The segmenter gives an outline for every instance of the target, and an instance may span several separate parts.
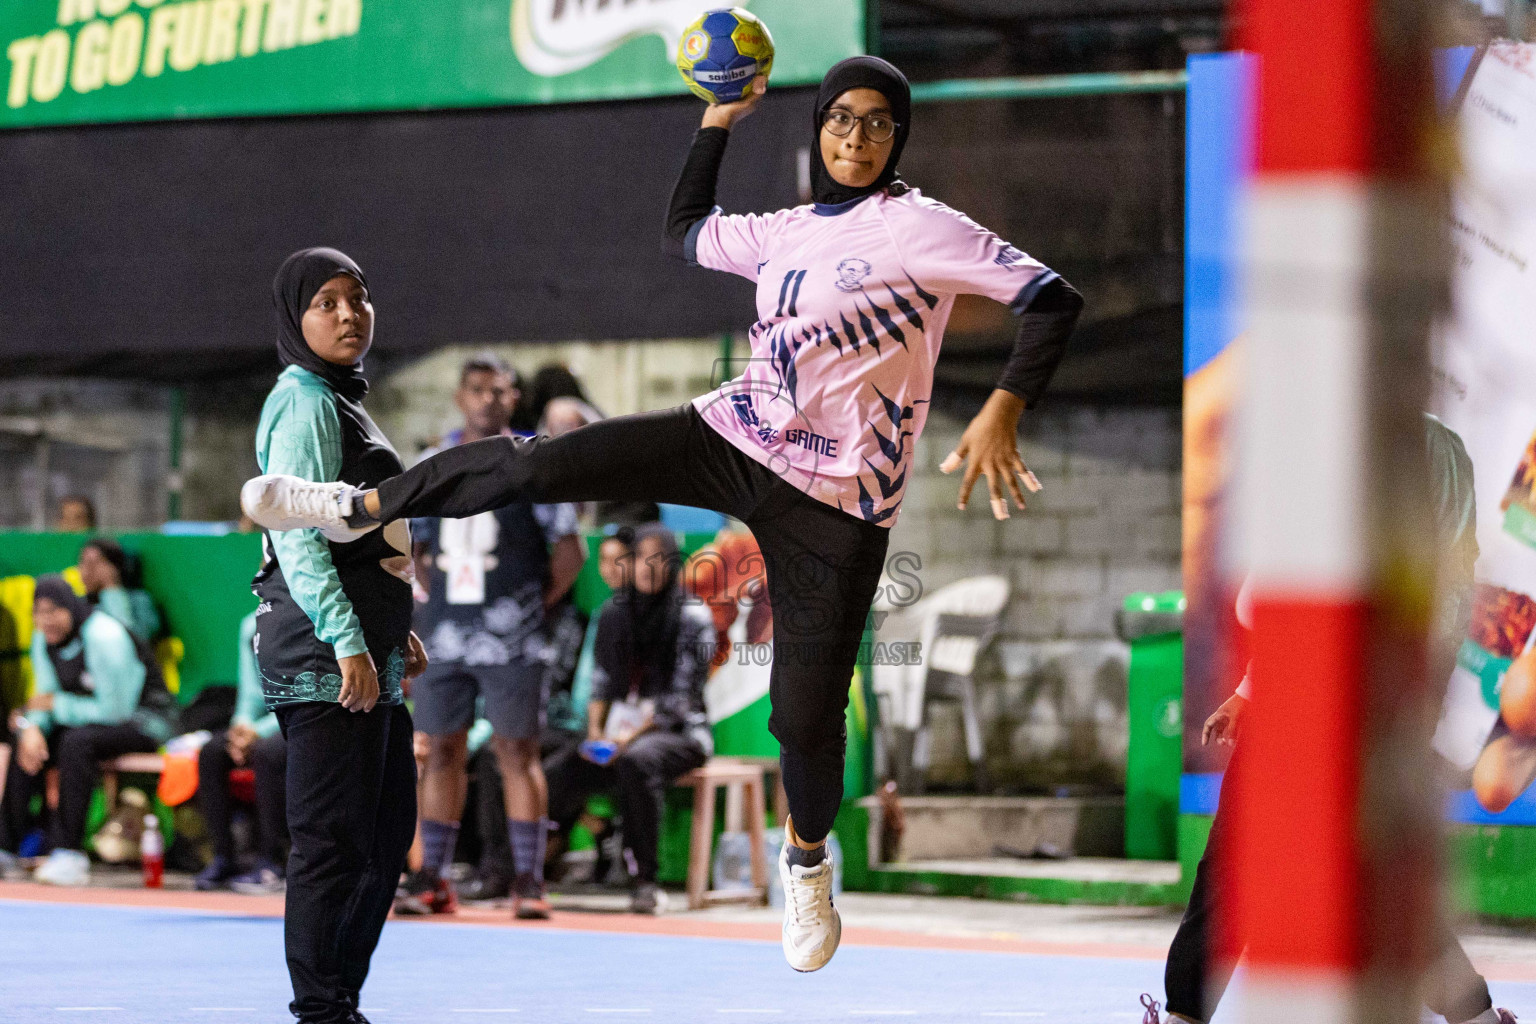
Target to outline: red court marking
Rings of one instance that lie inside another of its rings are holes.
[[[513,920],[509,910],[461,907],[458,914],[426,918],[391,918],[392,922],[414,925],[450,924],[608,934],[646,935],[779,943],[780,931],[778,923],[718,921],[681,916],[646,917],[619,913],[556,911],[550,922],[530,922]],[[0,883],[0,900],[77,905],[165,909],[277,919],[283,915],[283,896],[245,896],[224,892],[213,893],[100,888],[64,889],[27,883]],[[1166,947],[1110,943],[1046,942],[985,936],[952,936],[874,928],[844,927],[843,943],[852,946],[943,950],[1051,956],[1163,961]]]

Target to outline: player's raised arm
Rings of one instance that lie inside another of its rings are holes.
[[[766,92],[767,77],[759,74],[741,100],[712,104],[706,108],[700,129],[696,133],[682,172],[673,193],[667,216],[662,243],[663,252],[670,256],[693,262],[689,249],[689,238],[695,227],[714,211],[717,179],[731,127],[754,110]]]

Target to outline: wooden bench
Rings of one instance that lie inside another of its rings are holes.
[[[102,786],[107,812],[109,816],[115,811],[118,799],[120,774],[148,774],[158,776],[164,771],[164,759],[162,755],[154,753],[132,753],[101,763]]]
[[[705,765],[677,779],[675,785],[694,789],[687,887],[689,909],[698,909],[717,903],[732,902],[767,903],[768,869],[764,850],[765,776],[763,765],[742,759],[712,758]],[[712,890],[708,887],[713,851],[716,794],[721,787],[727,789],[726,828],[731,831],[745,831],[749,838],[752,886],[744,889]]]

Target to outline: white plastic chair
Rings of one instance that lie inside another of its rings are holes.
[[[990,575],[969,578],[946,586],[906,609],[891,611],[876,635],[882,644],[920,640],[922,655],[917,665],[873,665],[873,681],[880,719],[876,753],[877,772],[896,776],[903,791],[921,793],[926,773],[931,764],[931,736],[928,706],[935,698],[959,701],[968,757],[978,792],[988,787],[983,741],[973,677],[977,660],[995,635],[1011,590],[1006,577]],[[910,757],[901,756],[910,738]]]

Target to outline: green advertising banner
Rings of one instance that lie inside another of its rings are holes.
[[[680,32],[702,12],[724,4],[707,0],[5,0],[0,5],[0,42],[7,56],[6,103],[0,110],[0,128],[180,118],[420,109],[632,98],[685,92],[673,62]],[[769,26],[776,44],[775,84],[817,82],[832,63],[863,50],[864,0],[739,0]]]

